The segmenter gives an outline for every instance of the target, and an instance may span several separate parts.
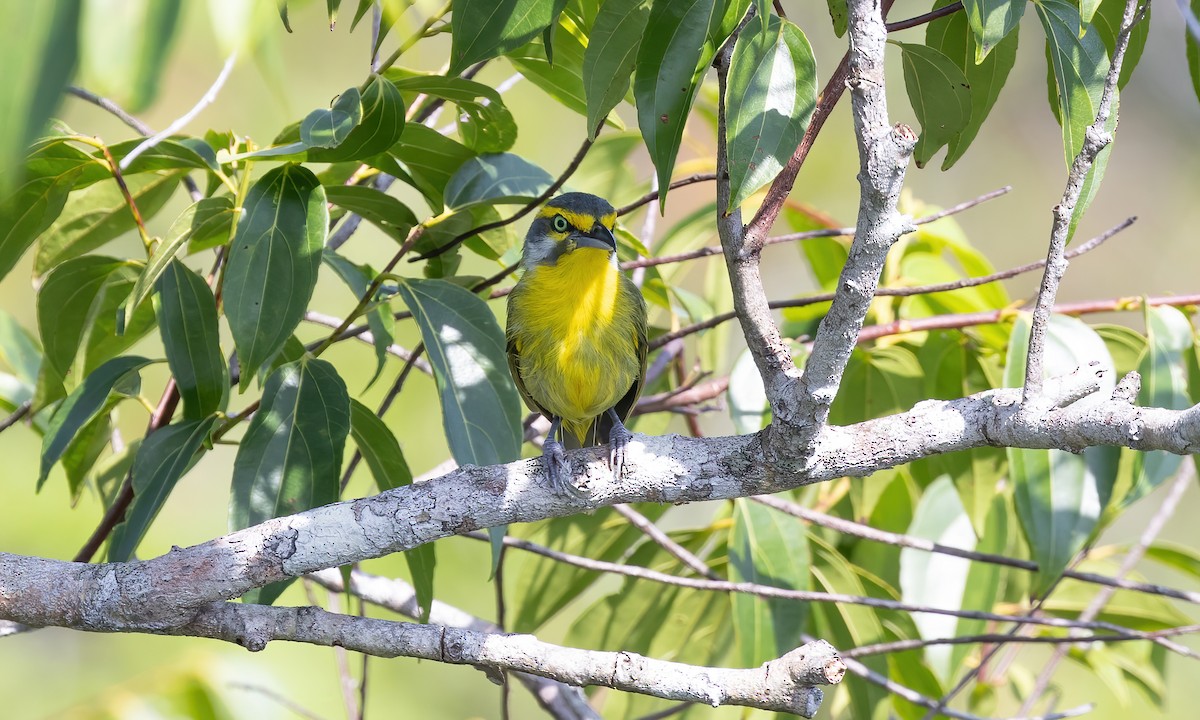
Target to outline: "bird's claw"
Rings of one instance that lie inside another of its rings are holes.
[[[627,446],[633,440],[633,434],[622,425],[618,423],[609,432],[610,447],[609,464],[615,479],[619,480],[625,463]]]
[[[543,446],[543,455],[551,487],[556,493],[571,496],[579,496],[581,492],[571,483],[571,466],[565,455],[564,445],[560,442],[555,440],[547,440]]]

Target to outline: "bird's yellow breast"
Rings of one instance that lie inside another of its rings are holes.
[[[633,384],[640,369],[635,347],[636,337],[633,309],[620,302],[622,278],[604,250],[581,247],[560,257],[556,264],[533,267],[514,290],[509,319],[510,333],[519,348],[521,377],[531,397],[550,412],[562,418],[572,432],[584,433],[594,417],[614,406]]]

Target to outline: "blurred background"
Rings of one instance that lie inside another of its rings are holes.
[[[336,652],[331,649],[275,643],[259,654],[205,640],[125,635],[105,636],[49,629],[0,640],[0,694],[5,718],[204,717],[207,703],[214,717],[283,718],[303,716],[336,718],[345,716]],[[1097,251],[1073,262],[1060,294],[1061,301],[1200,291],[1195,250],[1200,219],[1199,108],[1184,58],[1182,19],[1171,2],[1155,5],[1145,54],[1122,98],[1117,140],[1099,196],[1078,230],[1087,238],[1135,214],[1139,222]],[[278,130],[362,81],[369,69],[369,22],[348,32],[354,3],[344,3],[343,19],[331,33],[322,2],[289,2],[292,34],[285,33],[271,2],[186,1],[156,100],[138,116],[158,130],[194,104],[216,77],[225,59],[222,34],[238,23],[254,23],[261,38],[254,54],[243,54],[217,98],[185,130],[228,129],[267,145]],[[971,241],[1000,269],[1044,257],[1053,207],[1065,182],[1060,132],[1046,100],[1046,61],[1041,29],[1032,11],[1024,19],[1018,62],[990,118],[966,156],[948,172],[939,171],[940,155],[925,170],[909,169],[907,188],[912,200],[946,207],[1010,184],[1011,193],[956,217]],[[85,493],[73,509],[59,469],[35,496],[38,438],[27,426],[0,433],[0,453],[8,469],[0,480],[0,551],[62,559],[72,557],[103,513],[97,497]],[[371,659],[367,717],[434,718],[499,717],[499,689],[474,669],[401,659]],[[225,534],[232,447],[218,447],[185,477],[139,549],[143,558]],[[842,225],[854,224],[858,166],[847,102],[841,102],[828,122],[796,183],[792,198],[825,212]],[[552,101],[529,83],[517,82],[504,96],[522,131],[514,151],[557,176],[586,136],[585,120]],[[432,379],[416,375],[388,419],[415,474],[425,473],[447,457]],[[461,538],[438,542],[439,566],[437,597],[483,617],[494,615],[486,545]],[[1094,676],[1068,663],[1059,672],[1063,708],[1095,700],[1095,719],[1161,716],[1141,695],[1124,705]],[[816,53],[821,84],[846,50],[844,39],[834,38],[824,2],[784,0],[783,9],[805,31]],[[793,297],[814,287],[795,246],[768,248],[763,259],[771,298]],[[134,136],[128,128],[98,108],[68,96],[57,113],[73,130],[111,143]],[[1200,698],[1200,664],[1170,657],[1167,718],[1194,718]],[[0,282],[0,304],[29,329],[37,328],[30,288],[31,256]],[[694,116],[676,173],[710,169],[715,146],[710,124]],[[1162,537],[1195,547],[1200,539],[1194,519],[1200,511],[1200,484],[1195,484]],[[395,252],[392,241],[365,224],[345,250],[351,258],[379,266]],[[711,184],[674,191],[657,229],[667,228],[713,198]],[[360,345],[342,343],[327,354],[347,378],[368,377],[373,358]],[[312,306],[334,316],[350,311],[355,299],[333,277],[322,277]],[[423,42],[399,64],[422,70],[439,70],[448,59],[448,36]],[[891,53],[888,78],[891,118],[916,125],[904,93],[898,52]],[[106,42],[126,42],[117,1],[85,22],[84,33],[99,33]],[[1108,531],[1107,538],[1133,538],[1157,505],[1153,497],[1139,504]],[[385,55],[437,5],[426,0],[403,15],[384,46]],[[105,95],[104,67],[84,54],[76,83]],[[150,233],[161,235],[187,203],[181,192],[150,224]],[[404,559],[393,556],[365,563],[368,571],[406,578]],[[651,167],[643,149],[632,156],[642,187],[623,189],[632,200],[648,188]],[[127,403],[120,422],[129,437],[144,431],[146,414]],[[478,79],[494,86],[514,74],[510,64],[491,62]],[[898,0],[890,19],[906,18],[929,10],[928,1]],[[1039,278],[1030,273],[1007,284],[1012,298],[1031,296]],[[731,433],[726,414],[714,411],[700,418],[706,433]],[[513,717],[533,717],[538,712],[526,692],[516,689]],[[636,428],[645,432],[681,432],[683,427],[657,419]],[[409,348],[418,341],[413,327],[397,326],[397,342]],[[279,602],[303,605],[305,591],[296,583]],[[374,490],[362,472],[350,487],[350,496]],[[721,338],[734,352],[744,344],[732,327]],[[373,406],[390,383],[380,381],[363,400]],[[1140,313],[1124,313],[1110,320],[1141,327]],[[147,370],[145,387],[161,385],[164,369]],[[623,221],[635,234],[646,226],[641,212]],[[425,205],[415,193],[399,196],[421,215]],[[637,131],[630,106],[619,108],[629,131]],[[1148,577],[1178,584],[1179,579],[1150,567]],[[544,640],[558,640],[566,628],[552,624]],[[923,28],[896,34],[895,39],[924,38]],[[151,338],[133,352],[160,354]],[[499,269],[471,255],[481,274]],[[1022,659],[1049,655],[1042,649],[1022,650]],[[580,603],[616,586],[603,582]],[[726,708],[713,717],[739,717],[739,711]],[[312,338],[320,337],[320,328],[301,327]],[[357,675],[361,657],[349,656]],[[724,375],[730,367],[705,368]],[[235,397],[231,411],[248,400]]]

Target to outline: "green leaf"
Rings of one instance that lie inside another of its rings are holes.
[[[228,400],[230,383],[227,363],[221,351],[216,303],[211,290],[205,281],[175,259],[170,263],[157,283],[157,318],[167,360],[183,403],[183,419],[200,420],[225,409]]]
[[[974,36],[976,50],[975,61],[978,65],[1008,34],[1018,26],[1028,0],[964,0],[964,6],[971,31]]]
[[[23,183],[11,185],[15,188],[0,201],[0,279],[7,275],[37,238],[53,224],[64,208],[76,181],[85,170],[81,165],[69,165],[64,168],[60,165],[48,174],[37,174],[30,169],[27,179]],[[0,188],[6,184],[0,176]]]
[[[1149,32],[1151,11],[1151,5],[1143,3],[1138,12],[1145,12],[1145,17],[1139,22],[1132,26],[1118,81],[1118,88],[1123,89],[1127,84],[1138,64],[1144,51]],[[1116,0],[1098,1],[1098,11],[1091,19],[1092,26],[1100,35],[1111,58],[1123,18],[1125,3]]]
[[[660,211],[664,208],[669,184],[689,111],[713,50],[705,42],[715,4],[714,0],[678,0],[652,4],[642,42],[638,51],[634,82],[634,94],[637,102],[639,127],[657,174],[661,191],[659,201]]]
[[[1103,339],[1113,359],[1116,372],[1118,377],[1122,377],[1128,373],[1137,370],[1147,346],[1147,339],[1136,331],[1122,325],[1097,324],[1092,327]]]
[[[229,257],[224,284],[224,307],[237,350],[241,371],[240,388],[245,389],[254,375],[283,345],[302,319],[316,282],[328,225],[325,191],[311,171],[297,165],[284,165],[269,172],[257,181],[248,193]]]
[[[158,94],[159,85],[175,38],[181,7],[179,3],[150,0],[89,0],[84,3],[80,29],[81,85],[98,94],[111,99],[130,112],[137,113],[149,107]]]
[[[1165,566],[1190,576],[1194,579],[1200,580],[1200,550],[1184,545],[1167,541],[1159,541],[1149,546],[1146,551],[1147,557]]]
[[[437,383],[447,439],[453,456],[460,465],[488,465],[511,462],[520,458],[521,432],[521,403],[508,372],[505,337],[494,316],[484,301],[463,288],[442,280],[413,280],[399,284],[399,294],[416,319]]]
[[[956,143],[970,120],[972,101],[972,92],[962,71],[951,59],[937,49],[925,45],[895,42],[901,48],[906,89],[909,99],[922,130],[914,152],[914,159],[918,167],[924,167],[940,148],[951,143]]]
[[[411,484],[413,478],[398,442],[383,420],[356,399],[350,399],[350,434],[374,478],[380,492]],[[436,560],[434,543],[427,543],[405,552],[406,557],[421,612],[420,622],[427,622],[433,599],[433,579]]]
[[[1039,596],[1051,587],[1062,571],[1089,538],[1110,498],[1116,477],[1116,448],[1095,447],[1078,454],[1060,450],[1032,450],[1008,448],[1007,453],[1019,520],[1039,570],[1033,583],[1032,594]],[[1047,377],[1064,374],[1093,361],[1099,362],[1098,370],[1105,370],[1100,389],[1092,397],[1097,399],[1108,397],[1115,385],[1112,361],[1102,340],[1089,326],[1077,319],[1053,314],[1047,328],[1044,366]],[[1028,314],[1021,314],[1014,326],[1004,377],[1005,387],[1020,387],[1023,383],[1030,322]]]
[[[1084,23],[1090,23],[1099,8],[1101,4],[1101,0],[1079,0],[1079,6],[1081,18]],[[1113,5],[1117,4],[1110,0],[1109,5]]]
[[[465,78],[433,74],[414,74],[410,69],[394,67],[384,72],[384,78],[390,81],[410,101],[421,95],[425,95],[449,101],[457,104],[475,102],[477,98],[483,98],[490,102],[503,102],[500,94],[491,86]]]
[[[317,148],[335,148],[345,141],[350,133],[362,121],[362,97],[357,87],[351,87],[341,93],[334,101],[329,109],[317,109],[308,114],[301,123],[299,130],[301,141],[310,147]]]
[[[550,0],[455,0],[450,22],[452,35],[449,74],[458,75],[474,63],[494,57],[523,45],[532,39],[552,22],[553,4]]]
[[[136,222],[116,181],[95,184],[71,194],[61,215],[52,226],[39,237],[34,269],[39,276],[63,261],[74,258],[96,249],[125,233],[136,229]],[[167,174],[140,175],[126,179],[126,184],[143,220],[149,220],[165,205],[178,187],[182,172],[172,172]]]
[[[757,432],[770,423],[771,413],[762,377],[749,350],[744,350],[738,357],[730,371],[727,398],[730,414],[735,430],[739,434],[747,434]]]
[[[459,112],[456,117],[457,126],[464,145],[476,153],[501,153],[510,150],[517,139],[517,126],[509,110],[500,102],[486,103],[459,103]]]
[[[90,422],[84,425],[76,434],[60,458],[67,482],[72,504],[76,503],[83,489],[88,475],[111,440],[113,427],[111,409],[116,404],[111,398]]]
[[[1138,368],[1142,380],[1137,402],[1138,406],[1184,410],[1192,405],[1188,393],[1185,354],[1193,348],[1193,328],[1187,316],[1177,309],[1169,306],[1156,307],[1145,305],[1145,316],[1148,342],[1147,350]],[[1133,459],[1133,486],[1121,501],[1121,507],[1127,507],[1149,493],[1178,472],[1184,457],[1164,451],[1134,452]]]
[[[350,433],[370,471],[380,492],[411,484],[413,477],[402,451],[394,435],[381,418],[356,399],[350,399]]]
[[[335,147],[314,147],[308,150],[307,157],[309,161],[327,163],[365,159],[385,152],[400,140],[406,129],[404,101],[394,84],[375,74],[368,82],[361,95],[362,118]]]
[[[28,331],[7,311],[0,309],[0,358],[21,382],[31,386],[36,385],[42,362],[42,352],[35,337]]]
[[[412,176],[417,188],[428,201],[434,214],[441,212],[444,203],[443,196],[450,179],[463,164],[475,155],[471,150],[460,143],[444,136],[434,130],[418,124],[411,124],[398,142],[390,149],[389,154],[404,164]]]
[[[522,203],[537,197],[553,183],[553,179],[545,170],[514,154],[504,153],[474,157],[464,162],[445,185],[445,204],[451,208],[460,209],[477,204],[503,204]]]
[[[354,185],[334,185],[325,187],[326,198],[329,202],[359,215],[370,222],[396,241],[403,242],[411,230],[418,222],[414,213],[398,199],[373,187]]]
[[[506,556],[506,577],[516,579],[510,597],[513,604],[511,631],[534,633],[602,577],[602,573],[564,564],[541,556],[523,553]],[[554,519],[539,524],[525,537],[532,541],[562,552],[612,562],[619,561],[643,537],[640,531],[610,508],[602,508],[594,513]],[[652,520],[657,520],[666,509],[662,504],[648,504],[637,509]]]
[[[108,549],[108,562],[124,562],[129,560],[178,481],[196,462],[218,417],[214,415],[205,418],[185,420],[151,433],[140,446],[132,467],[134,499],[123,522],[115,528]]]
[[[1193,34],[1190,28],[1185,26],[1183,32],[1185,39],[1185,52],[1188,68],[1188,73],[1192,83],[1194,93],[1200,100],[1200,41]],[[1200,0],[1191,0],[1191,11],[1194,16],[1200,17]]]
[[[116,358],[105,363],[87,376],[56,410],[47,427],[42,444],[40,469],[37,485],[39,491],[53,466],[62,455],[77,432],[101,412],[112,392],[116,391],[128,395],[137,393],[135,385],[138,380],[138,371],[153,361],[142,357],[131,356]]]
[[[809,590],[809,555],[804,526],[794,519],[748,499],[742,498],[734,501],[733,520],[729,540],[730,579],[735,582],[747,582],[796,590]],[[780,656],[798,646],[808,616],[806,604],[781,599],[766,599],[734,592],[731,597],[734,629],[741,666],[754,667]]]
[[[995,564],[978,562],[970,564],[961,605],[965,609],[992,612],[1000,593],[1003,569]],[[1010,540],[1008,519],[1011,513],[1006,497],[1002,494],[995,494],[986,517],[983,531],[975,548],[979,552],[1001,555],[1006,554]],[[987,622],[982,620],[958,618],[955,636],[975,635],[987,631]],[[966,665],[965,660],[973,650],[969,645],[952,646],[950,657],[951,678]]]
[[[103,256],[87,255],[61,263],[47,275],[37,296],[38,322],[47,365],[60,381],[69,376],[73,368],[83,374],[87,374],[98,365],[131,346],[154,326],[154,313],[149,303],[142,303],[130,317],[121,335],[117,334],[118,311],[130,293],[140,269],[137,264]]]
[[[346,438],[350,428],[350,399],[344,383],[330,363],[317,359],[303,359],[280,367],[268,377],[264,387],[260,409],[255,413],[239,446],[235,461],[230,506],[230,527],[235,530],[249,527],[274,517],[292,514],[337,501],[339,491],[339,473]],[[269,604],[285,589],[286,581],[249,591],[244,597],[245,602]]]
[[[582,61],[581,72],[586,98],[586,110],[589,138],[594,139],[601,123],[627,95],[649,13],[646,0],[606,0],[597,14]]]
[[[772,180],[790,159],[804,134],[816,104],[816,65],[809,43],[801,30],[791,22],[772,16],[764,27],[754,22],[738,37],[731,61],[728,79],[726,137],[728,150],[731,191],[730,204],[723,212],[729,213],[749,196]]]
[[[587,106],[583,75],[583,66],[588,38],[568,15],[562,15],[559,23],[547,28],[548,38],[538,39],[507,54],[509,61],[527,80],[572,111],[587,116]],[[553,63],[547,58],[553,46]]]
[[[215,150],[206,142],[198,138],[186,137],[165,138],[155,145],[137,156],[122,173],[123,177],[147,172],[186,169],[197,169],[216,172],[220,170]],[[143,139],[137,138],[112,145],[108,149],[116,161],[121,161],[131,152],[142,144]],[[92,156],[105,170],[105,179],[112,176],[108,172],[107,160],[103,152],[98,150]]]
[[[23,182],[21,161],[29,144],[41,133],[57,106],[76,64],[80,0],[63,0],[50,3],[0,3],[0,27],[10,28],[10,36],[0,47],[0,67],[8,69],[0,94],[0,151],[0,197],[6,197]],[[0,278],[12,267],[0,253]]]
[[[376,358],[376,370],[368,381],[366,387],[374,383],[384,367],[389,349],[393,342],[394,319],[389,306],[386,302],[381,302],[369,307],[366,313],[367,322],[371,331]],[[374,273],[349,261],[334,251],[327,248],[323,253],[323,261],[332,268],[342,281],[346,284],[357,300],[367,292]]]
[[[202,199],[187,208],[173,223],[163,241],[156,245],[147,263],[138,277],[122,311],[125,317],[131,316],[134,311],[148,296],[160,276],[174,260],[180,249],[187,243],[194,253],[196,247],[209,247],[208,243],[219,238],[218,244],[223,244],[228,238],[234,214],[232,200],[227,197]]]
[[[845,34],[848,28],[848,17],[847,0],[826,0],[829,14],[832,21],[834,31],[836,36],[840,38]]]
[[[965,154],[990,112],[1015,63],[1018,42],[1019,28],[1015,27],[1000,40],[980,63],[975,62],[978,55],[975,35],[968,31],[966,14],[959,12],[932,21],[926,29],[926,44],[948,56],[964,74],[970,89],[971,104],[969,121],[950,142],[941,169],[946,171]],[[939,0],[935,5],[939,7],[949,4],[952,0]]]
[[[326,0],[328,18],[329,18],[331,32],[336,25],[337,17],[341,2],[341,0]]]
[[[1057,116],[1062,128],[1065,160],[1068,168],[1083,147],[1086,131],[1096,118],[1109,66],[1107,52],[1099,32],[1087,32],[1091,27],[1081,22],[1078,9],[1066,0],[1042,0],[1034,5],[1047,37],[1047,51],[1057,93],[1051,92],[1052,102],[1057,94]],[[1084,186],[1071,218],[1070,229],[1071,234],[1097,192],[1105,171],[1111,143],[1099,153],[1085,180]],[[1118,105],[1118,97],[1115,90],[1105,132],[1115,133]]]

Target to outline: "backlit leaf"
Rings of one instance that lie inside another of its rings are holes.
[[[445,202],[449,208],[459,209],[478,204],[500,204],[525,202],[538,196],[553,183],[553,178],[544,170],[515,154],[504,153],[474,157],[463,163],[445,185]]]
[[[453,75],[460,74],[471,65],[519,47],[532,39],[553,21],[553,4],[552,0],[456,0],[452,7],[451,21],[452,39],[449,73]]]
[[[155,99],[176,33],[181,4],[154,0],[85,0],[80,27],[81,85],[98,94],[109,98],[134,114],[145,110]]]
[[[1058,450],[1033,450],[1009,448],[1007,452],[1018,517],[1032,554],[1039,567],[1032,589],[1035,597],[1046,591],[1089,538],[1112,492],[1119,454],[1109,447],[1092,447],[1079,454]],[[1093,402],[1108,397],[1115,385],[1112,361],[1102,339],[1089,327],[1078,319],[1053,314],[1047,328],[1044,365],[1047,377],[1064,374],[1093,361],[1100,362],[1099,368],[1107,371],[1101,380],[1099,390],[1081,403]],[[1014,326],[1004,377],[1005,387],[1020,387],[1023,383],[1030,322],[1028,314],[1021,314]]]
[[[332,147],[312,147],[307,154],[307,160],[314,162],[338,162],[350,160],[361,160],[388,151],[401,137],[406,130],[404,101],[400,93],[392,83],[375,74],[368,82],[361,95],[362,118],[349,132],[345,138]]]
[[[357,214],[370,222],[396,241],[402,242],[418,221],[413,212],[398,199],[373,187],[354,185],[335,185],[325,187],[326,198],[329,202]]]
[[[963,4],[966,12],[970,28],[975,38],[975,62],[979,63],[1012,31],[1018,26],[1028,0],[964,0]]]
[[[362,97],[357,87],[351,87],[344,91],[335,99],[330,108],[313,110],[302,121],[299,129],[301,141],[310,147],[328,148],[336,147],[342,143],[362,119]]]
[[[12,185],[13,191],[0,199],[0,280],[16,265],[25,252],[44,231],[53,224],[60,214],[76,181],[85,169],[79,165],[68,165],[64,168],[59,168],[51,174],[37,174],[29,170],[28,176],[22,183]]]
[[[376,359],[376,370],[366,384],[367,388],[377,379],[384,366],[389,348],[393,342],[394,321],[390,307],[385,301],[368,307],[366,317],[372,336]],[[357,300],[366,293],[374,274],[348,260],[331,249],[326,248],[323,253],[323,260],[339,277],[345,283]]]
[[[972,103],[972,91],[962,71],[949,57],[933,47],[918,44],[895,43],[901,48],[906,90],[911,104],[922,130],[914,151],[914,160],[918,167],[923,167],[942,146],[957,142],[970,120]]]

